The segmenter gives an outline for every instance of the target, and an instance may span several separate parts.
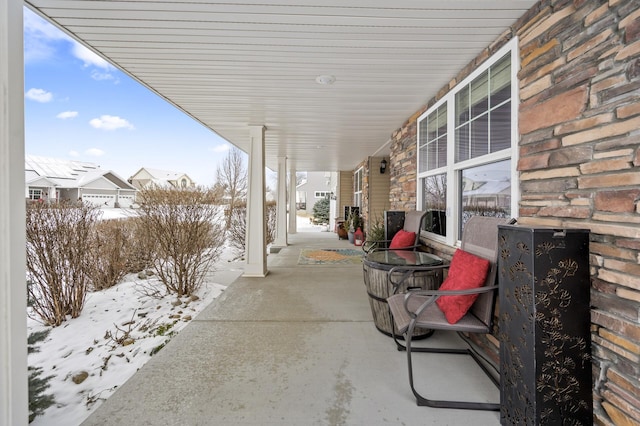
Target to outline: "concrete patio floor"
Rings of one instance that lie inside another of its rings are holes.
[[[438,409],[417,406],[408,384],[405,352],[396,351],[391,338],[380,333],[374,326],[363,279],[361,265],[297,265],[301,248],[347,248],[354,247],[330,232],[301,232],[289,236],[290,245],[279,252],[268,256],[269,274],[266,278],[241,278],[238,272],[220,272],[216,281],[230,284],[226,291],[196,318],[86,420],[83,425],[461,425],[499,425],[499,412]],[[429,397],[468,399],[492,402],[499,401],[499,392],[470,357],[462,356],[417,354],[415,370],[419,388]],[[423,342],[432,345],[463,345],[454,333],[437,333]]]

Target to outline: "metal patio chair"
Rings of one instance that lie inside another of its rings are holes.
[[[474,289],[450,291],[432,290],[419,290],[391,296],[387,299],[394,321],[394,336],[397,332],[405,337],[410,387],[416,398],[417,405],[444,408],[500,411],[500,404],[496,403],[438,400],[428,399],[417,392],[414,383],[412,360],[413,352],[460,354],[470,355],[498,388],[500,383],[487,368],[479,355],[471,348],[446,348],[412,347],[412,335],[416,327],[436,330],[472,333],[490,333],[494,314],[494,307],[497,288],[498,225],[515,222],[508,219],[475,216],[465,224],[461,246],[462,250],[489,261],[489,269],[483,285]],[[435,302],[440,297],[446,295],[469,295],[478,293],[478,297],[466,314],[456,324],[450,324]]]
[[[427,215],[427,211],[410,211],[405,213],[404,224],[402,230],[406,232],[415,232],[415,238],[412,245],[400,248],[403,250],[416,250],[420,245],[420,233],[421,229],[424,229],[424,222]],[[365,240],[361,248],[367,253],[376,250],[388,250],[392,240]]]

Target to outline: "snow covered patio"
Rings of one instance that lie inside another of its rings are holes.
[[[499,425],[499,413],[417,407],[408,384],[405,353],[397,351],[391,339],[377,331],[374,325],[363,281],[362,266],[357,264],[331,265],[298,265],[299,251],[304,248],[353,248],[331,232],[300,232],[289,236],[289,246],[268,257],[269,273],[266,278],[238,278],[240,272],[221,274],[220,279],[228,279],[229,287],[82,424],[87,425],[301,425],[456,424]],[[433,355],[423,355],[415,367],[417,376],[430,385],[427,394],[437,393],[437,397],[482,398],[498,402],[499,392],[469,357],[437,358]],[[434,344],[459,338],[436,333],[427,343]]]

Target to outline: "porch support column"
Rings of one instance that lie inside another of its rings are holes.
[[[287,206],[286,175],[286,157],[279,157],[278,159],[277,182],[278,180],[277,195],[276,229],[276,237],[273,245],[277,247],[286,247],[288,242],[287,239]]]
[[[288,234],[297,234],[297,226],[296,203],[296,172],[295,165],[291,162],[289,173],[290,173],[289,194],[289,211]]]
[[[265,126],[250,126],[250,145],[248,167],[248,183],[245,251],[246,263],[243,277],[265,277],[268,272],[266,265],[266,210],[265,187],[265,153],[264,142]]]
[[[26,293],[25,266],[25,227],[24,122],[23,20],[23,1],[0,1],[0,201],[0,305],[0,425],[28,425],[27,360]]]

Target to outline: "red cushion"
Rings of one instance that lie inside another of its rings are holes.
[[[439,289],[442,290],[461,290],[477,288],[481,287],[484,283],[488,272],[490,263],[489,261],[459,249],[454,254],[449,269],[448,276]],[[443,296],[439,297],[436,302],[450,324],[454,324],[462,318],[473,304],[479,295],[477,293],[472,295],[465,295]]]
[[[398,249],[410,247],[415,245],[416,232],[408,232],[401,229],[394,236],[390,244],[389,249]]]

